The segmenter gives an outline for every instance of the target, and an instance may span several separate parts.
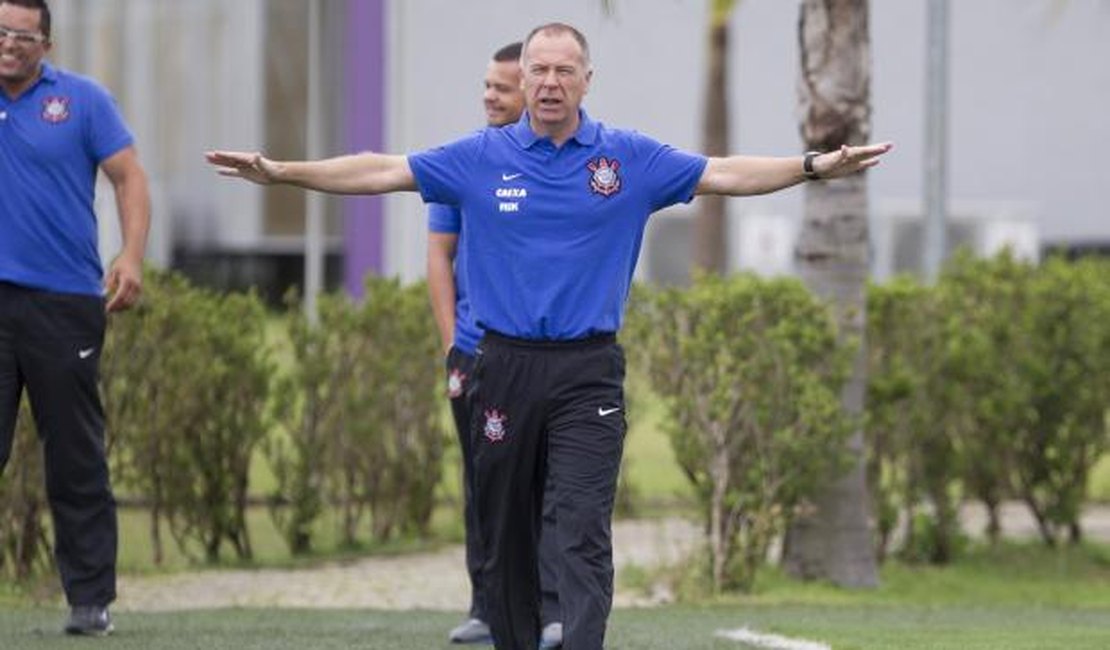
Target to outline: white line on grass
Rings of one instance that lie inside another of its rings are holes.
[[[831,650],[831,646],[818,642],[801,639],[794,639],[780,635],[761,633],[746,627],[734,630],[717,630],[716,636],[745,643],[758,648],[765,648],[769,650]]]

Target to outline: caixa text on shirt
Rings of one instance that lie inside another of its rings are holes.
[[[510,201],[504,199],[522,199],[527,197],[527,190],[523,188],[508,188],[503,187],[495,189],[495,196],[502,201],[499,202],[499,211],[503,213],[515,212],[519,212],[519,201]]]

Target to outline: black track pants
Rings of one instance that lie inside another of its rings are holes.
[[[463,465],[464,510],[466,565],[471,584],[470,617],[488,621],[488,616],[484,601],[482,570],[484,556],[474,504],[474,461],[471,426],[472,416],[471,398],[473,394],[467,392],[473,372],[474,357],[453,346],[447,356],[446,365],[449,399],[460,447]],[[541,618],[543,624],[562,621],[558,598],[558,552],[555,540],[555,510],[553,497],[545,500],[539,555],[539,565],[542,609]],[[545,488],[551,494],[552,485],[549,477]]]
[[[55,554],[67,600],[72,605],[108,605],[116,596],[117,521],[116,506],[110,487],[104,437],[104,416],[98,390],[99,361],[106,323],[103,301],[100,297],[35,291],[0,281],[0,471],[10,455],[21,393],[26,386],[44,455],[47,493],[55,527]]]
[[[540,605],[536,596],[539,578],[537,558],[544,500],[553,505],[556,530],[553,541],[559,557],[556,572],[565,650],[602,650],[613,587],[611,520],[625,432],[623,392],[624,357],[612,334],[570,342],[530,342],[489,334],[482,341],[476,363],[472,411],[477,514],[486,555],[483,577],[491,625],[497,650],[534,650],[539,640]],[[543,497],[546,476],[551,475],[551,495]]]

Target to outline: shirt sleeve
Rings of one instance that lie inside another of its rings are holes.
[[[429,232],[451,234],[457,234],[461,232],[462,223],[461,212],[457,207],[438,203],[431,203],[428,208],[429,226]]]
[[[134,139],[121,114],[115,101],[108,91],[98,84],[90,82],[87,94],[88,110],[86,117],[86,141],[88,148],[97,164],[133,144]]]
[[[422,198],[427,203],[441,203],[455,206],[459,205],[469,181],[471,172],[475,167],[481,151],[483,139],[481,131],[454,142],[418,153],[409,155],[408,160]]]
[[[636,151],[646,161],[646,172],[650,189],[651,211],[657,211],[678,203],[687,203],[693,199],[697,185],[701,178],[708,160],[704,155],[687,153],[637,133],[632,136],[636,139]]]

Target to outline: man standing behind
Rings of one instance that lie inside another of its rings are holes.
[[[481,573],[484,557],[478,535],[478,521],[474,505],[473,458],[470,432],[472,411],[465,395],[468,379],[472,376],[475,349],[482,335],[470,312],[464,269],[465,257],[460,241],[462,237],[462,214],[457,207],[432,203],[429,207],[429,229],[427,274],[432,306],[444,349],[447,353],[446,364],[448,393],[463,460],[464,514],[467,568],[472,588],[469,618],[450,632],[449,640],[454,643],[487,643],[492,642],[484,600]],[[520,59],[522,43],[516,42],[502,48],[495,53],[487,68],[483,101],[489,126],[500,127],[518,121],[524,109]],[[558,603],[553,534],[554,528],[554,506],[545,500],[543,529],[549,535],[541,535],[539,561],[543,630],[541,636],[541,649],[561,647],[562,637],[561,615]]]
[[[132,137],[108,92],[91,80],[53,67],[43,60],[51,48],[51,15],[45,0],[0,0],[0,471],[9,458],[22,391],[26,386],[44,451],[46,486],[55,528],[55,554],[71,615],[64,629],[71,634],[106,635],[113,630],[107,607],[116,597],[117,522],[106,457],[103,412],[98,392],[98,367],[108,311],[126,310],[138,299],[150,215],[147,179],[139,164]],[[103,281],[93,203],[97,168],[104,171],[114,187],[124,246]]]

